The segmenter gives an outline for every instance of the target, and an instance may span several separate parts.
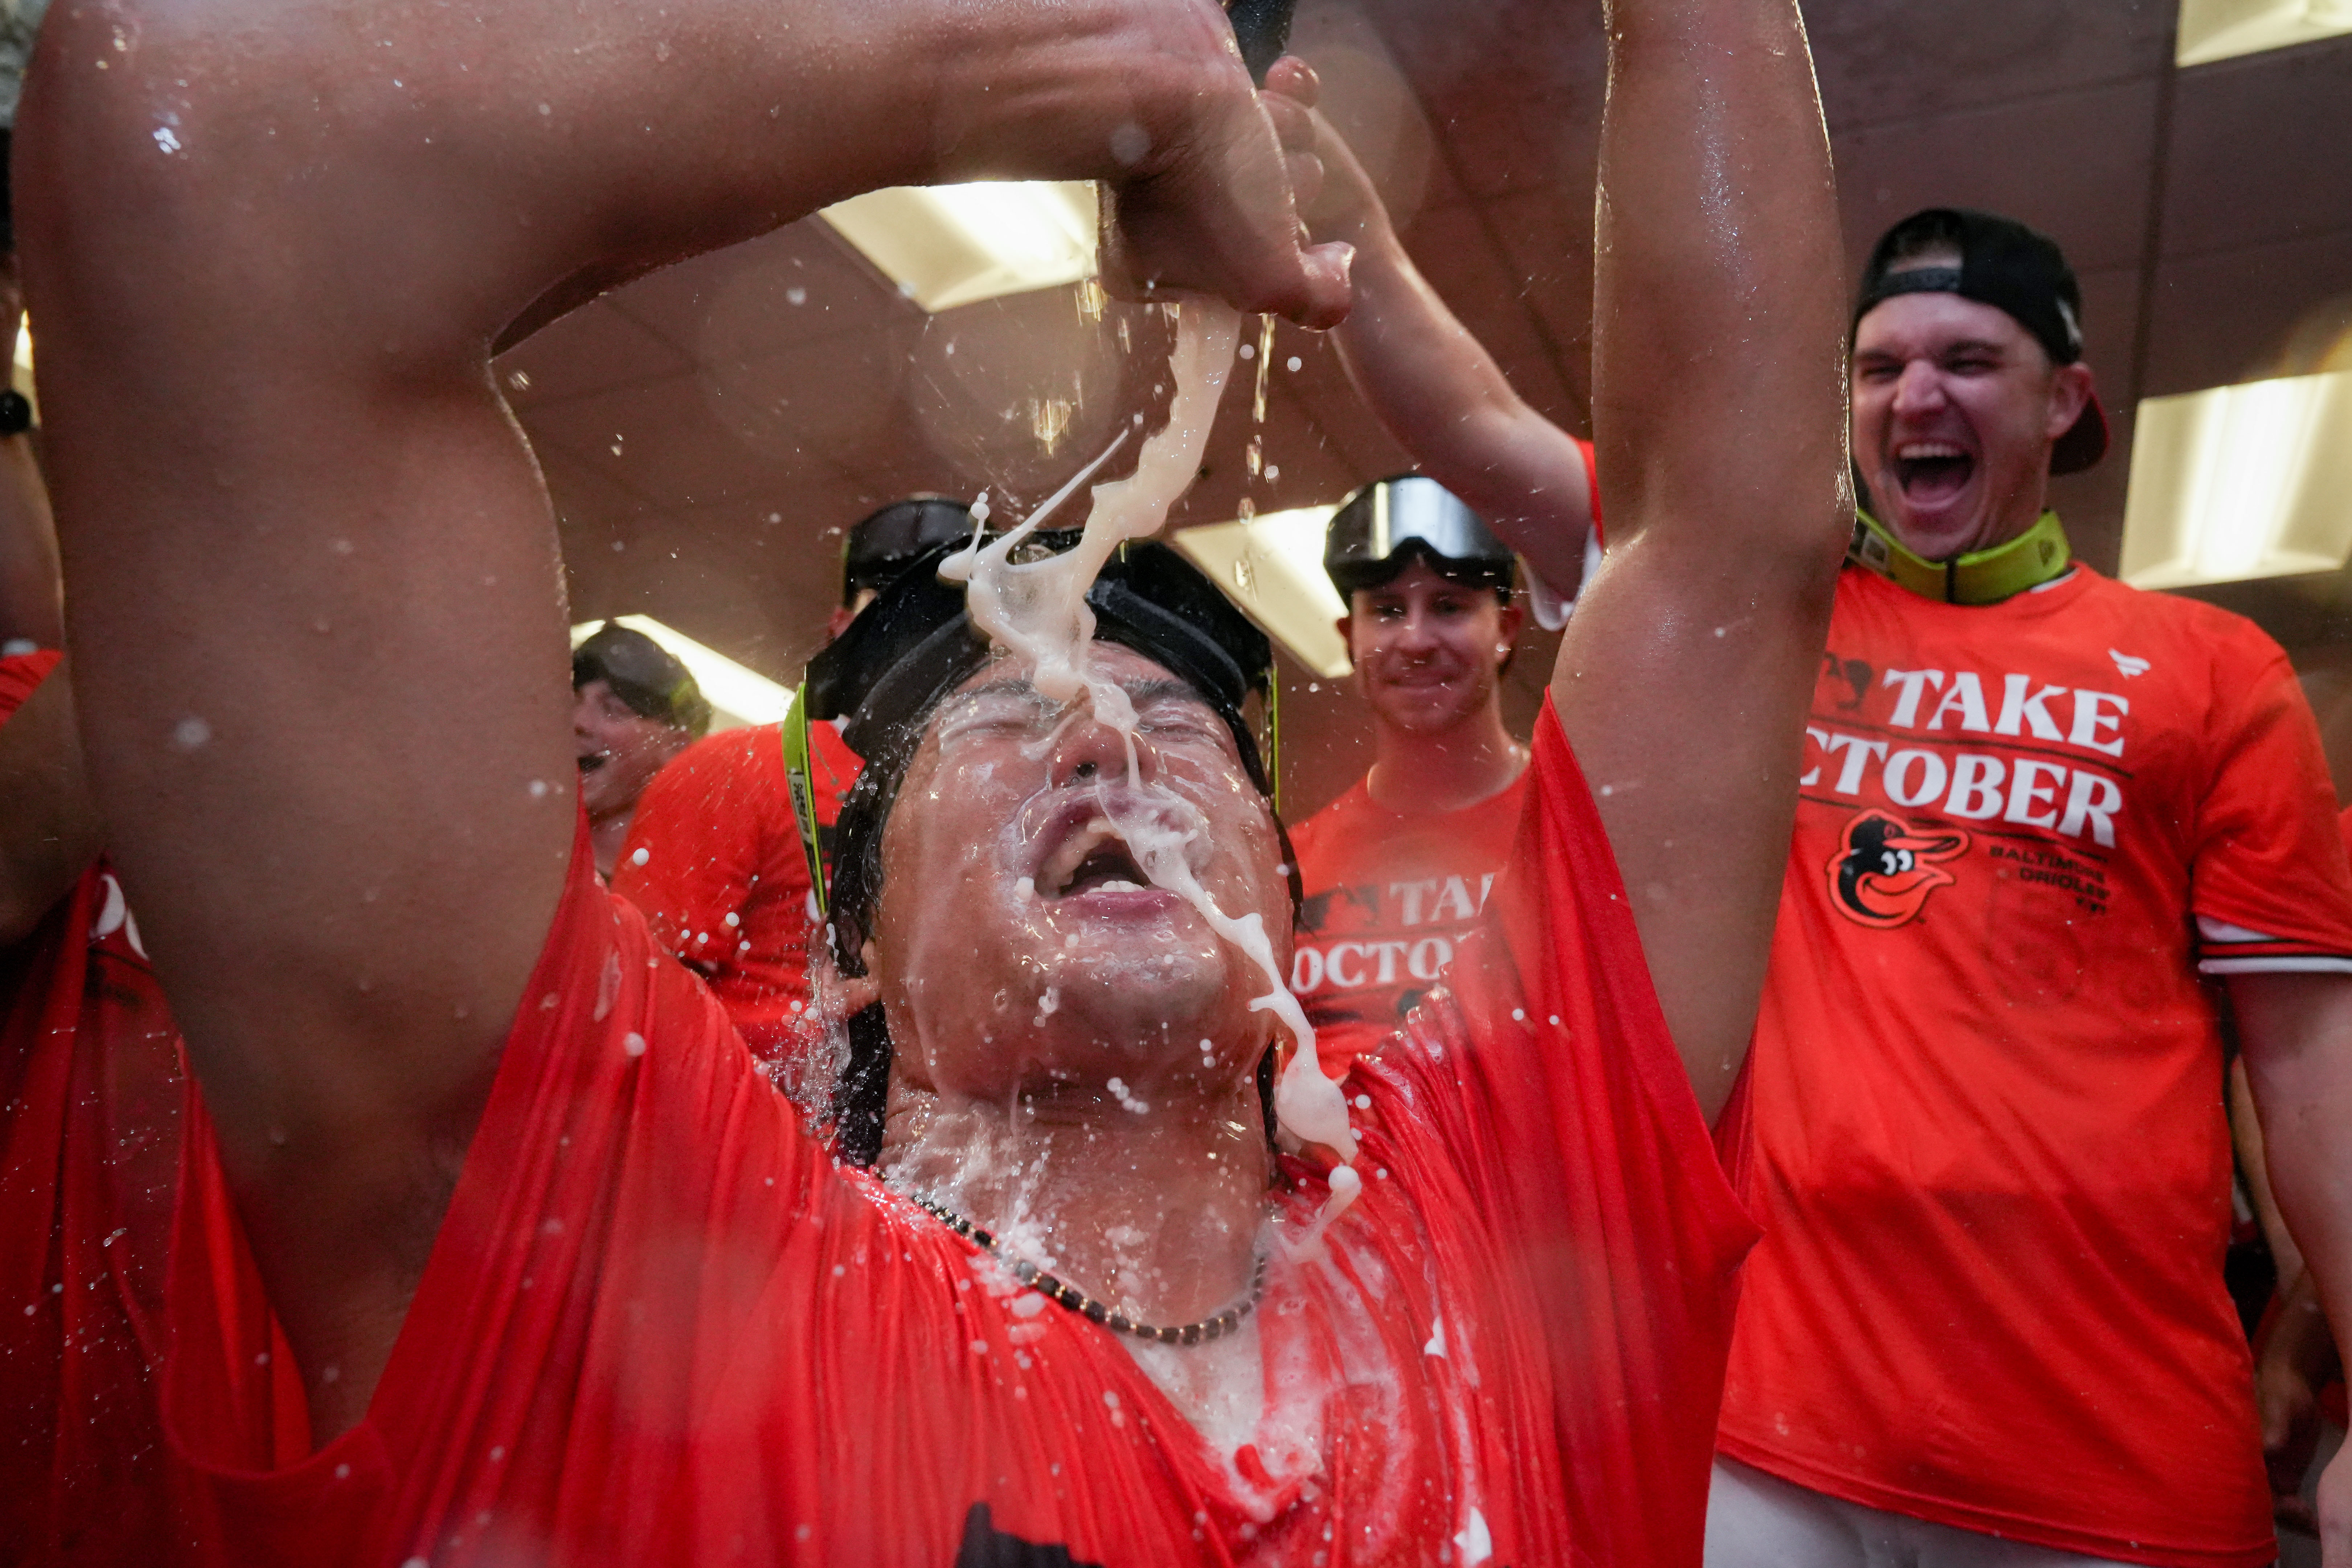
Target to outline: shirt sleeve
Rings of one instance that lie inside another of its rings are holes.
[[[436,1561],[488,1519],[533,1562],[635,1561],[614,1544],[658,1538],[662,1511],[676,1496],[711,1368],[730,1343],[709,1326],[747,1322],[770,1260],[801,1244],[808,1210],[828,1181],[803,1132],[702,986],[656,952],[635,910],[598,887],[584,833],[544,950],[520,1001],[485,1110],[365,1419],[314,1449],[286,1342],[270,1310],[199,1106],[192,1107],[171,1289],[173,1336],[163,1391],[178,1505],[207,1563]]]
[[[2318,971],[2352,973],[2352,879],[2317,725],[2284,654],[2265,640],[2260,661],[2249,676],[2227,678],[2222,689],[2239,693],[2217,727],[2210,779],[2198,811],[2190,898],[2199,937],[2199,968],[2208,974]]]
[[[1620,1568],[1697,1563],[1734,1307],[1733,1274],[1758,1234],[1739,1204],[1663,1018],[1611,848],[1573,754],[1548,700],[1537,723],[1528,801],[1512,856],[1487,904],[1487,926],[1456,954],[1451,991],[1433,992],[1391,1049],[1436,1116],[1475,1199],[1517,1258],[1540,1306],[1552,1368],[1555,1413],[1579,1552]],[[1739,1124],[1738,1095],[1723,1125]]]
[[[795,889],[805,896],[806,877],[794,858],[762,855],[775,809],[772,792],[761,788],[759,746],[777,744],[773,727],[724,731],[700,741],[665,767],[641,796],[614,879],[614,890],[642,910],[657,943],[714,982],[731,971],[739,941],[729,917],[745,910],[758,878],[795,879]],[[797,902],[783,887],[769,887],[765,896]]]

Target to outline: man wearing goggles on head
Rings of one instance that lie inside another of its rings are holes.
[[[810,723],[797,712],[782,722],[726,731],[693,745],[673,760],[644,791],[613,880],[614,889],[645,911],[656,941],[705,979],[756,1054],[777,1061],[787,1052],[808,1000],[808,944],[820,913],[813,877],[829,861],[834,824],[862,764],[833,722]],[[828,637],[838,637],[872,599],[918,557],[970,536],[971,514],[961,501],[919,494],[880,509],[851,529],[844,543],[841,603],[829,618]],[[796,770],[804,780],[808,822],[802,823],[792,781]],[[816,834],[817,861],[812,866],[804,828]]]
[[[1527,752],[1504,731],[1498,687],[1524,615],[1513,599],[1515,558],[1468,507],[1433,479],[1407,474],[1365,487],[1338,510],[1328,529],[1324,565],[1349,607],[1339,623],[1371,721],[1377,760],[1364,777],[1295,834],[1305,897],[1291,984],[1317,1026],[1319,1049],[1335,1070],[1357,1050],[1392,1031],[1451,960],[1455,943],[1473,929],[1519,822]]]

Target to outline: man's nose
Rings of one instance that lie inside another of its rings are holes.
[[[1423,609],[1414,608],[1408,611],[1398,626],[1396,645],[1401,651],[1418,654],[1429,651],[1438,642],[1435,617]]]
[[[1127,737],[1089,710],[1071,715],[1055,733],[1049,763],[1051,781],[1057,785],[1100,781],[1118,781],[1127,777],[1130,760]],[[1136,764],[1141,775],[1148,778],[1154,770],[1155,760],[1148,742],[1138,736],[1133,742]]]
[[[1898,416],[1937,411],[1946,401],[1941,373],[1925,359],[1907,362],[1897,379],[1891,410]]]

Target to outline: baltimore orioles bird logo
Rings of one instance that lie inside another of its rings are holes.
[[[1955,828],[1925,835],[1888,813],[1871,809],[1853,817],[1845,828],[1839,852],[1826,867],[1835,906],[1845,917],[1874,929],[1891,929],[1918,918],[1929,894],[1937,887],[1952,884],[1956,879],[1933,863],[1953,859],[1969,847],[1969,834]]]

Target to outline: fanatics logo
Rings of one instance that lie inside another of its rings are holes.
[[[1935,864],[1959,857],[1969,847],[1969,835],[1955,828],[1923,833],[1892,814],[1874,809],[1858,814],[1846,826],[1838,852],[1826,866],[1834,907],[1847,918],[1873,929],[1891,929],[1917,919],[1934,889],[1953,883],[1956,879]]]
[[[2152,666],[2148,659],[2127,655],[2111,647],[2108,654],[2124,679],[2132,679],[2146,673]]]

